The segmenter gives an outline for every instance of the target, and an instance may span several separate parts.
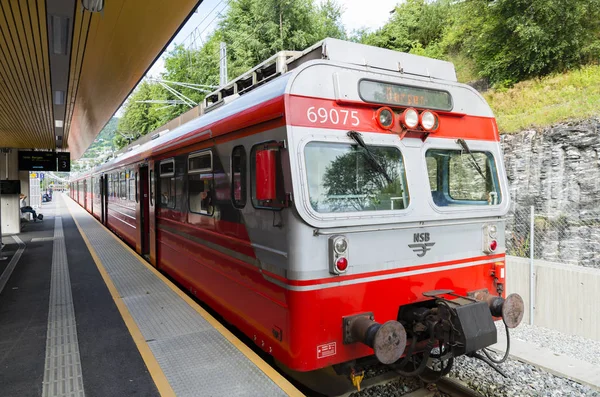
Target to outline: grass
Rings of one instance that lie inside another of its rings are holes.
[[[538,79],[521,82],[508,89],[487,91],[484,95],[495,114],[501,133],[514,133],[527,128],[542,128],[564,120],[583,119],[600,115],[600,65],[590,65],[579,69]]]
[[[471,58],[459,53],[448,55],[447,60],[453,63],[454,65],[458,81],[465,83],[474,81],[480,79],[477,73],[477,70],[474,62]]]

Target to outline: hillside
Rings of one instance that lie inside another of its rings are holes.
[[[113,140],[115,133],[117,129],[119,118],[113,117],[100,132],[92,144],[83,155],[84,158],[97,158],[100,156],[106,156],[107,153],[114,151],[114,145]]]
[[[546,127],[558,122],[569,120],[582,120],[594,116],[600,115],[600,65],[591,65],[567,72],[548,76],[543,78],[524,81],[516,84],[511,89],[491,90],[483,94],[493,110],[501,133],[514,133],[527,128],[538,128]]]

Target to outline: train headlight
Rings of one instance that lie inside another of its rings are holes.
[[[334,240],[334,242],[333,247],[336,253],[342,255],[346,252],[348,247],[347,240],[343,237],[339,237]]]
[[[419,115],[416,109],[412,108],[409,108],[404,111],[400,117],[400,121],[405,127],[409,129],[413,129],[417,127],[419,122]]]
[[[419,118],[420,125],[422,126],[424,130],[431,132],[437,130],[439,126],[439,120],[438,115],[433,112],[429,111],[425,111],[423,112],[422,112]]]
[[[345,236],[333,236],[329,238],[329,270],[331,274],[338,275],[345,273],[347,269],[349,264],[348,257],[348,242]]]
[[[497,226],[495,225],[490,225],[488,229],[488,233],[491,238],[495,239],[497,235]]]
[[[375,116],[377,122],[380,127],[384,129],[391,129],[393,125],[394,119],[394,114],[392,110],[388,107],[382,107],[377,110]]]

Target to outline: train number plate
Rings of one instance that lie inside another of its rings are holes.
[[[335,355],[336,353],[336,342],[331,342],[329,343],[317,346],[317,358],[319,359],[324,358]]]

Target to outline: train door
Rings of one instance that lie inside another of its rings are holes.
[[[150,263],[156,267],[158,267],[157,258],[157,244],[156,221],[156,199],[157,195],[156,188],[156,170],[155,161],[150,161],[148,168],[148,173],[147,184],[149,193],[148,196],[148,218],[149,254],[148,254]]]
[[[107,180],[108,176],[109,175],[105,174],[101,176],[100,184],[101,198],[101,216],[102,222],[105,226],[107,222],[107,207],[108,201],[107,203],[108,191],[108,185]]]
[[[94,178],[93,176],[89,178],[89,199],[88,197],[89,203],[89,208],[90,214],[94,215],[93,214],[94,200],[94,184],[95,176]]]
[[[141,242],[141,254],[147,259],[149,259],[150,249],[150,226],[149,222],[150,214],[149,174],[147,164],[139,167],[138,187],[140,208],[140,220]]]
[[[83,182],[83,203],[82,201],[83,207],[86,211],[87,209],[87,180],[85,179],[81,182]]]

